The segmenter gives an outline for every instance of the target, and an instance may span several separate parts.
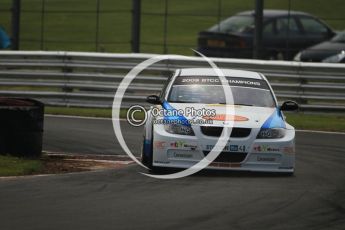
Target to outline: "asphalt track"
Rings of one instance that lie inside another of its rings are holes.
[[[298,132],[296,137],[297,165],[295,177],[287,177],[271,174],[220,172],[203,172],[189,177],[176,180],[157,180],[143,176],[139,172],[146,171],[135,165],[129,166],[124,169],[62,175],[0,180],[0,230],[16,229],[178,229],[345,229],[345,135]],[[102,120],[46,117],[44,146],[46,150],[84,153],[123,154],[115,140],[110,120]],[[142,131],[130,127],[122,123],[127,138],[131,143],[130,148],[139,148]]]

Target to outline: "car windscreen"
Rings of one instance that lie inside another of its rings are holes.
[[[253,16],[241,16],[237,15],[239,16],[234,16],[222,21],[218,24],[215,25],[209,29],[209,31],[214,32],[222,32],[226,33],[235,32],[240,32],[238,33],[249,31],[253,28],[254,24],[254,20]]]
[[[221,81],[216,77],[177,77],[170,90],[168,97],[168,101],[174,103],[191,103],[214,104],[229,104],[264,107],[276,107],[275,101],[268,85],[264,80],[247,78],[235,78],[227,77],[226,79],[229,84],[230,85],[233,97],[233,103],[226,103],[225,95]]]

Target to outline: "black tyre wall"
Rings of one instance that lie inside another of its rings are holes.
[[[0,154],[6,154],[30,157],[36,157],[41,155],[42,149],[43,128],[44,120],[44,105],[40,102],[32,99],[10,98],[0,98]]]

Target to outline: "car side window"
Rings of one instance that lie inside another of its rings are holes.
[[[264,25],[263,32],[263,36],[271,36],[275,33],[274,28],[274,21],[272,21],[268,22],[268,23]]]
[[[327,27],[326,27],[321,23],[314,19],[312,18],[302,17],[301,16],[300,21],[305,33],[314,34],[327,33],[328,31]]]
[[[299,33],[299,28],[296,22],[295,18],[291,17],[290,18],[290,19],[286,17],[282,17],[284,18],[278,18],[276,21],[276,30],[278,35],[281,36],[286,36],[288,33],[289,31],[289,34],[295,34]]]

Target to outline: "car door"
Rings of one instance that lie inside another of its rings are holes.
[[[263,50],[264,54],[262,56],[266,59],[276,59],[276,53],[277,43],[275,25],[275,19],[271,19],[264,22],[262,35],[263,37]]]
[[[270,51],[270,55],[269,58],[278,59],[284,59],[289,60],[293,58],[294,54],[298,52],[299,50],[298,46],[302,39],[303,39],[302,34],[300,27],[297,22],[295,17],[291,16],[292,17],[279,17],[272,20],[264,25],[263,34],[264,46],[266,51]]]

